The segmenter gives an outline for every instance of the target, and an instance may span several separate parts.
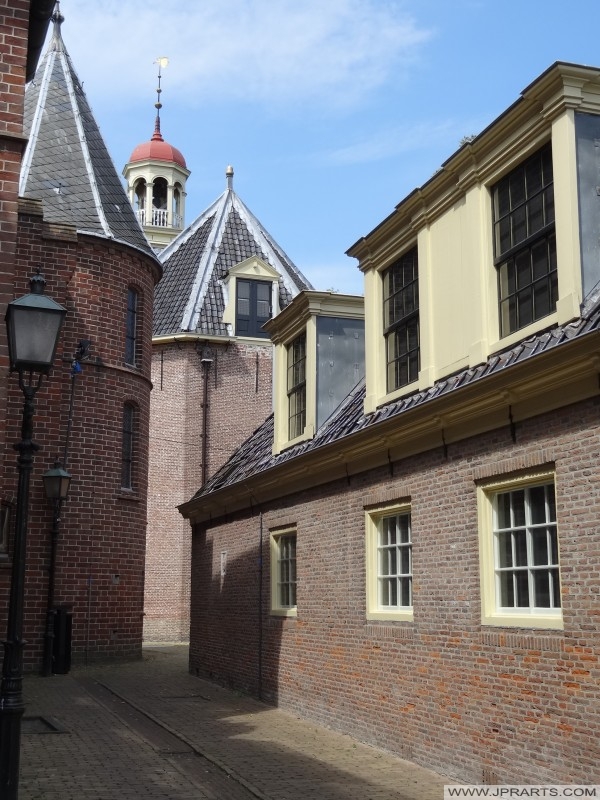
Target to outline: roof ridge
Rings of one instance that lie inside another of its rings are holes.
[[[87,135],[82,120],[82,114],[78,102],[73,81],[73,68],[66,50],[63,44],[63,48],[59,52],[59,58],[64,59],[64,72],[70,99],[72,104],[75,120],[84,154],[84,161],[96,207],[96,210],[103,229],[107,237],[114,238],[113,234],[108,223],[101,200],[95,172],[92,166],[92,160],[88,144]],[[59,36],[61,43],[62,38]]]
[[[184,312],[181,325],[182,330],[190,331],[196,328],[200,314],[202,303],[208,289],[207,273],[211,262],[212,252],[218,252],[230,211],[232,207],[231,190],[227,189],[221,196],[223,202],[216,221],[209,234],[204,251],[199,263],[196,278],[193,284],[189,299]]]

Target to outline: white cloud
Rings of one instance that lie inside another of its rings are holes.
[[[319,154],[315,157],[319,162],[339,166],[375,162],[396,157],[405,153],[431,149],[443,145],[448,158],[452,153],[452,143],[454,143],[454,150],[458,150],[462,137],[480,131],[484,125],[481,120],[460,121],[454,120],[445,120],[441,121],[422,122],[378,129],[354,141],[334,149]]]
[[[183,96],[200,106],[205,99],[244,100],[273,108],[312,103],[322,106],[344,107],[356,105],[372,90],[391,79],[402,80],[406,68],[430,36],[404,9],[401,0],[205,0],[198,4],[183,0],[73,0],[62,8],[64,14],[63,37],[88,94],[100,101],[110,97],[117,106],[129,101],[132,93],[149,95],[157,72],[152,61],[161,54],[171,58],[162,86],[173,96]]]

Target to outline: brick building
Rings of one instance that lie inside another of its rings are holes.
[[[318,415],[323,363],[317,354],[319,319],[351,316],[350,300],[300,295],[266,326],[275,345],[275,412],[180,510],[193,526],[190,669],[466,782],[511,783],[600,783],[600,532],[599,411],[600,283],[600,70],[558,62],[535,80],[503,115],[449,158],[426,184],[406,197],[388,218],[350,249],[365,277],[365,375],[331,414]]]
[[[10,208],[10,238],[2,243],[3,303],[28,292],[28,279],[39,265],[47,282],[46,293],[68,309],[54,367],[37,395],[33,437],[40,446],[31,479],[25,606],[26,662],[29,669],[40,667],[45,633],[50,572],[54,571],[54,604],[72,624],[71,654],[75,661],[140,656],[142,639],[144,558],[146,521],[152,306],[154,288],[162,269],[136,220],[62,40],[60,13],[53,15],[53,34],[49,47],[23,98],[27,32],[36,33],[38,16],[45,5],[47,24],[54,3],[4,2],[3,32],[12,24],[16,31],[6,36],[1,56],[18,78],[5,83],[18,87],[14,116],[5,121],[4,150],[12,149],[12,180],[5,182],[2,202]],[[16,486],[16,457],[11,445],[19,439],[22,399],[15,376],[8,376],[5,334],[2,330],[2,387],[8,387],[2,410],[2,478],[3,538],[0,556],[0,606],[4,615],[8,596]],[[73,476],[69,497],[62,507],[55,564],[51,563],[52,506],[45,497],[40,476],[59,458]],[[13,43],[18,33],[24,45],[17,49]],[[35,38],[41,48],[45,31]],[[21,59],[13,66],[8,54]]]
[[[190,530],[175,508],[196,490],[270,413],[272,397],[272,345],[261,326],[302,290],[309,287],[307,280],[234,191],[232,167],[227,168],[225,192],[159,254],[165,274],[155,292],[150,437],[150,481],[146,562],[144,639],[151,641],[188,640],[189,633]],[[150,174],[160,181],[170,168],[181,171],[179,150],[172,156],[152,159]],[[136,149],[126,170],[132,187],[137,176]]]

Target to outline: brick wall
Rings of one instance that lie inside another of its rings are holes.
[[[193,531],[191,672],[254,693],[289,710],[464,781],[496,783],[600,783],[598,744],[600,736],[600,530],[600,498],[597,457],[600,440],[600,400],[595,399],[518,424],[516,443],[507,428],[449,445],[446,458],[442,448],[339,482],[289,497],[247,516],[240,515]],[[563,632],[482,627],[476,495],[476,481],[525,469],[555,464],[564,626]],[[364,506],[410,498],[412,509],[414,622],[367,622],[365,614],[365,541]],[[269,615],[269,528],[289,524],[297,525],[298,619]],[[221,576],[222,554],[226,553],[226,576]]]
[[[7,302],[13,299],[14,263],[16,245],[18,184],[22,152],[25,142],[22,134],[23,100],[25,84],[25,69],[27,50],[29,0],[0,0],[0,315],[3,321]],[[5,327],[3,322],[0,326],[0,409],[5,409],[8,366],[8,354]],[[4,416],[0,413],[0,449],[4,448],[6,431]],[[0,465],[0,488],[4,485],[3,465]]]
[[[46,293],[68,309],[54,368],[37,395],[33,437],[40,446],[31,478],[30,525],[28,539],[25,627],[28,643],[25,656],[28,669],[40,665],[47,595],[52,509],[44,496],[41,477],[57,457],[63,460],[69,422],[71,392],[74,388],[67,466],[73,477],[70,494],[63,508],[58,544],[55,601],[72,609],[73,621],[72,653],[74,662],[119,656],[132,657],[141,655],[145,537],[146,529],[152,302],[157,271],[153,261],[131,248],[94,237],[79,236],[72,227],[44,224],[40,203],[22,200],[16,256],[17,275],[15,297],[29,291],[28,279],[39,263],[47,280]],[[6,497],[14,503],[16,488],[16,456],[11,446],[20,436],[22,398],[15,376],[9,379],[7,444],[2,458],[6,467]],[[134,448],[133,491],[121,490],[122,412],[124,402],[132,402],[137,410]],[[137,334],[141,343],[139,370],[124,366],[127,289],[135,285],[141,297]],[[70,375],[71,358],[82,338],[92,340],[91,357],[75,380]],[[6,594],[10,579],[10,560],[0,560],[0,588]]]
[[[228,345],[210,342],[155,345],[153,353],[150,440],[150,479],[146,565],[145,610],[144,638],[149,641],[181,641],[189,638],[190,527],[175,507],[190,499],[202,484],[204,452],[204,402],[205,374],[207,398],[206,475],[210,476],[270,413],[272,388],[272,345],[256,346],[237,342]]]

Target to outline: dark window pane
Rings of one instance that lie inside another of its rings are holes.
[[[538,486],[530,488],[529,494],[531,521],[534,524],[542,524],[547,521],[546,516],[546,487],[542,486]]]
[[[510,493],[510,500],[513,514],[511,523],[513,527],[520,527],[525,525],[525,492],[522,490],[518,490]]]
[[[518,530],[513,533],[513,541],[515,562],[515,566],[527,566],[528,561],[527,556],[527,538],[525,530]]]
[[[512,535],[509,531],[504,533],[499,533],[497,538],[498,544],[498,564],[500,568],[513,567],[512,544]]]
[[[530,607],[529,592],[529,586],[528,575],[526,571],[521,571],[514,573],[516,586],[516,607]]]
[[[515,606],[514,599],[513,574],[512,572],[504,572],[499,575],[500,591],[500,606],[503,607],[511,608]]]
[[[549,564],[550,554],[548,551],[548,546],[547,529],[543,528],[541,529],[533,530],[531,535],[532,541],[532,545],[533,565],[540,566]]]
[[[542,608],[546,608],[551,607],[550,581],[550,577],[548,572],[544,570],[533,572],[535,607]]]

